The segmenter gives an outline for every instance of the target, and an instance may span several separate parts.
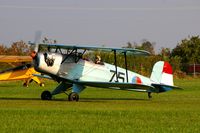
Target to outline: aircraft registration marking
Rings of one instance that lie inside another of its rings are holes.
[[[124,84],[125,78],[125,73],[121,72],[117,72],[117,77],[116,75],[116,71],[112,70],[110,70],[111,74],[112,72],[113,74],[109,82],[119,82],[119,78]],[[117,79],[116,80],[114,79],[116,76]]]

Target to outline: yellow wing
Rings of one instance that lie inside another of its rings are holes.
[[[31,56],[16,56],[4,55],[0,55],[0,62],[10,63],[21,62],[31,62],[32,60]]]

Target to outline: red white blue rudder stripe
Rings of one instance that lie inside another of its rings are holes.
[[[161,61],[159,61],[156,63],[155,64],[152,71],[150,79],[153,80],[151,81],[159,84],[163,84],[172,86],[174,85],[173,80],[172,68],[170,64],[167,62]]]

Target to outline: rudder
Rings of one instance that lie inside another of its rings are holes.
[[[170,64],[167,62],[163,61],[159,61],[155,63],[152,71],[150,79],[154,82],[160,84],[168,85],[172,86],[174,85],[173,80],[172,68]]]

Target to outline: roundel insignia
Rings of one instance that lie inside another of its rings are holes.
[[[142,81],[140,77],[135,76],[135,77],[132,78],[132,83],[138,84],[142,84]]]

